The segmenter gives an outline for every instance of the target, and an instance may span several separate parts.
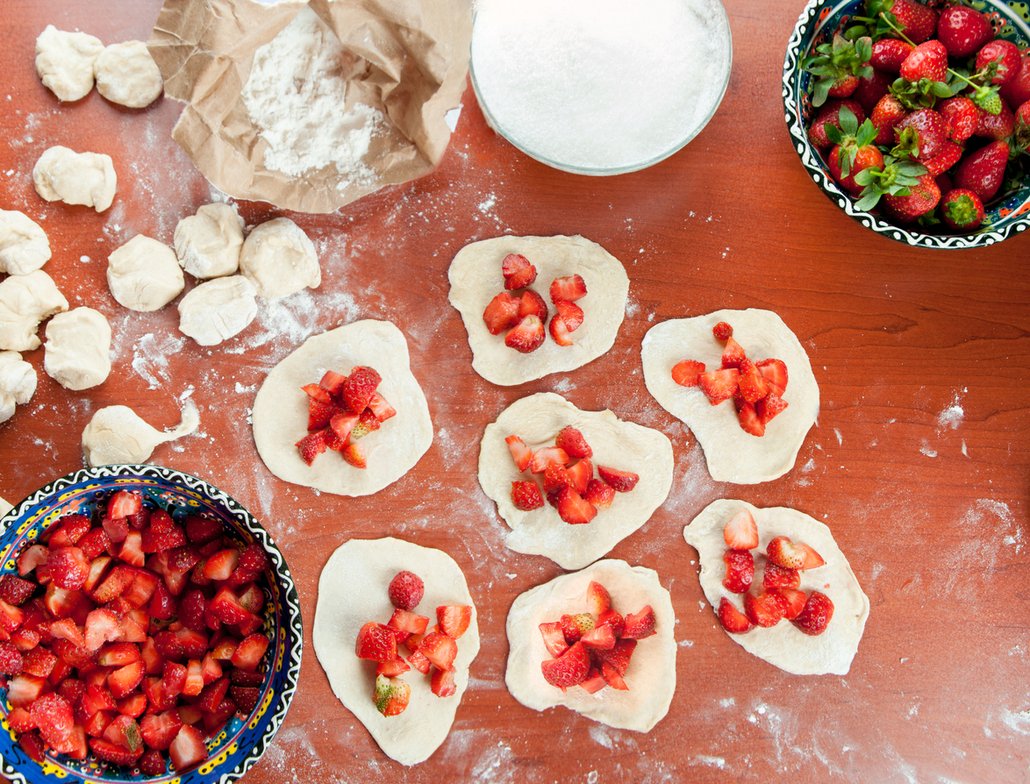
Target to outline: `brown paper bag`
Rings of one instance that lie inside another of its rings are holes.
[[[450,137],[444,114],[457,105],[465,88],[471,32],[471,10],[469,0],[327,0],[269,5],[249,0],[164,0],[148,46],[164,77],[166,94],[187,104],[171,134],[211,182],[234,198],[268,201],[282,208],[311,213],[329,213],[386,185],[410,181],[431,171],[441,159]],[[377,109],[386,117],[386,131],[376,135],[363,162],[377,174],[375,183],[350,182],[332,165],[294,178],[264,167],[265,142],[250,119],[241,94],[249,76],[255,51],[274,37],[307,5],[330,27],[348,51],[368,63],[348,84],[348,104],[359,101]]]

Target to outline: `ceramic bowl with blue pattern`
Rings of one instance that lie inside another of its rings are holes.
[[[998,196],[985,206],[986,214],[983,226],[975,232],[967,234],[945,233],[946,227],[942,227],[941,233],[927,233],[917,224],[898,224],[890,222],[883,214],[855,209],[853,198],[840,188],[832,177],[820,153],[809,141],[807,128],[813,115],[811,99],[812,79],[801,65],[819,44],[832,40],[833,33],[846,27],[851,17],[863,14],[864,0],[810,0],[802,12],[787,45],[782,78],[782,91],[786,122],[793,146],[805,168],[822,191],[848,215],[864,226],[892,239],[914,246],[947,249],[957,249],[988,246],[1030,229],[1030,176],[1011,178],[1015,166],[1010,161],[1006,185]],[[985,14],[990,20],[998,37],[1011,41],[1024,50],[1030,43],[1030,4],[1024,0],[967,0],[966,4]],[[922,0],[932,7],[943,7],[943,0]]]
[[[81,762],[52,752],[39,764],[27,756],[8,727],[6,689],[0,689],[0,774],[19,784],[102,784],[106,782],[136,782],[180,784],[227,784],[238,779],[260,759],[284,719],[297,687],[302,654],[302,622],[296,587],[282,554],[256,519],[229,495],[194,476],[156,465],[113,465],[78,471],[60,478],[33,493],[0,520],[0,575],[16,570],[16,556],[59,519],[70,513],[90,514],[96,505],[116,490],[138,491],[147,507],[164,509],[177,517],[190,513],[223,521],[228,535],[242,543],[257,542],[263,547],[271,564],[264,589],[269,594],[264,613],[264,632],[271,641],[264,662],[265,677],[257,705],[248,717],[233,716],[218,734],[207,740],[208,760],[183,774],[171,770],[159,777],[147,777],[137,770],[104,763],[91,756]]]

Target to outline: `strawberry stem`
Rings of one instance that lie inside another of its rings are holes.
[[[879,16],[885,24],[886,24],[895,32],[907,43],[914,47],[918,46],[910,39],[904,33],[892,20],[890,15],[880,11]],[[981,85],[960,73],[948,67],[946,72],[975,88],[982,89],[984,85]]]

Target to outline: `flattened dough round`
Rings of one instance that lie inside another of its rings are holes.
[[[270,471],[285,481],[340,495],[357,496],[373,494],[401,478],[416,464],[432,443],[433,429],[425,395],[411,371],[407,342],[399,329],[388,321],[362,320],[309,338],[270,371],[256,396],[252,417],[255,442],[260,456]],[[380,429],[362,441],[367,460],[367,469],[359,469],[347,464],[339,453],[329,450],[318,457],[310,467],[303,462],[294,444],[307,434],[308,399],[300,387],[310,383],[317,383],[327,369],[346,374],[357,365],[371,366],[382,376],[382,382],[378,390],[397,411],[396,416],[386,421]]]
[[[601,560],[581,571],[563,575],[527,591],[516,598],[507,617],[506,630],[510,647],[505,678],[507,688],[514,698],[527,707],[540,711],[562,705],[591,719],[615,728],[649,732],[668,712],[676,688],[676,645],[674,637],[675,618],[669,593],[659,582],[657,572],[643,567],[632,567],[623,560]],[[656,634],[639,641],[624,677],[630,687],[628,691],[605,688],[592,695],[577,686],[564,692],[544,681],[540,664],[551,657],[544,645],[538,624],[555,621],[562,615],[587,611],[586,592],[590,581],[598,581],[608,589],[614,609],[623,614],[638,611],[649,603],[656,615]]]
[[[777,314],[766,310],[749,309],[745,310],[720,310],[703,316],[665,321],[651,328],[644,337],[641,351],[645,383],[649,391],[661,406],[685,423],[696,436],[704,451],[710,475],[717,481],[741,484],[754,484],[776,479],[792,469],[801,445],[819,413],[819,390],[808,357],[798,339]],[[708,369],[720,368],[723,345],[712,336],[712,326],[726,320],[733,328],[735,338],[754,361],[777,357],[787,365],[788,383],[784,397],[789,407],[768,424],[764,437],[756,437],[744,431],[740,426],[732,399],[713,406],[699,387],[685,388],[675,383],[671,376],[672,366],[685,359],[693,359],[704,363]]]
[[[619,542],[641,527],[665,500],[671,487],[674,461],[671,441],[661,432],[618,418],[612,411],[582,411],[558,394],[539,393],[517,400],[486,428],[480,447],[479,480],[484,491],[497,505],[499,513],[511,530],[506,539],[507,546],[520,553],[545,555],[565,569],[579,569],[605,555]],[[616,493],[612,507],[598,510],[597,516],[588,524],[572,525],[565,523],[550,504],[529,512],[516,509],[511,498],[511,482],[532,478],[532,474],[519,472],[504,439],[513,434],[520,436],[533,450],[553,445],[555,437],[565,425],[572,425],[581,431],[594,452],[591,460],[594,466],[603,465],[637,473],[641,479],[630,493]]]
[[[0,272],[15,275],[23,275],[42,268],[51,257],[51,249],[47,235],[37,223],[20,211],[0,209]]]
[[[764,553],[770,539],[780,535],[811,545],[823,558],[826,564],[815,569],[801,571],[801,589],[808,593],[816,589],[827,595],[834,604],[833,616],[825,631],[819,636],[806,635],[786,620],[768,628],[756,627],[744,634],[727,634],[730,638],[750,653],[788,672],[798,675],[827,674],[846,674],[857,651],[869,613],[869,600],[862,590],[846,558],[837,545],[828,527],[806,514],[787,507],[759,508],[740,500],[722,499],[709,504],[684,530],[684,538],[699,554],[700,584],[710,605],[716,609],[722,597],[727,597],[743,612],[742,598],[727,591],[722,584],[725,573],[724,554],[726,550],[723,529],[727,521],[744,507],[752,512],[759,530],[759,547],[751,552],[756,555],[756,572],[753,584],[761,585],[762,575],[759,553]]]
[[[335,693],[345,707],[358,718],[389,757],[407,766],[426,760],[446,740],[468,681],[468,671],[480,648],[477,614],[463,573],[453,559],[441,551],[393,538],[370,540],[351,540],[338,547],[321,572],[312,636],[315,651]],[[355,643],[359,629],[368,621],[387,622],[393,613],[387,590],[390,580],[399,570],[412,570],[424,580],[425,594],[415,613],[435,618],[435,607],[446,604],[466,604],[474,607],[469,629],[457,640],[458,653],[454,663],[456,694],[443,699],[431,694],[430,679],[413,669],[399,677],[412,687],[409,707],[398,716],[384,717],[376,710],[372,697],[376,665],[356,658]]]
[[[554,373],[571,371],[605,354],[613,345],[625,314],[629,281],[622,263],[599,245],[581,236],[526,237],[504,236],[473,243],[461,248],[449,267],[450,303],[461,313],[473,355],[473,369],[489,382],[503,386],[516,385]],[[588,294],[576,302],[584,311],[584,322],[571,336],[575,344],[568,347],[559,346],[548,334],[544,344],[534,352],[523,354],[505,345],[503,335],[491,335],[483,320],[483,311],[495,295],[504,290],[501,262],[508,253],[521,253],[537,267],[537,278],[530,288],[542,296],[549,308],[549,317],[556,312],[550,298],[550,284],[555,278],[578,274],[584,278]]]

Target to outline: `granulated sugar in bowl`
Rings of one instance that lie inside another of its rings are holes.
[[[723,98],[730,76],[732,45],[728,19],[720,0],[641,0],[633,4],[620,0],[477,0],[471,47],[471,74],[477,97],[488,122],[513,145],[541,162],[568,172],[596,175],[618,174],[646,168],[680,150],[706,126]]]

